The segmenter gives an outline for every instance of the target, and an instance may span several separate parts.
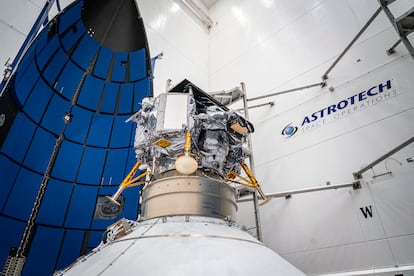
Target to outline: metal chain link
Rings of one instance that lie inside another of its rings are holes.
[[[58,152],[63,141],[64,135],[64,131],[67,125],[67,121],[65,121],[65,124],[56,142],[49,160],[47,168],[43,178],[31,212],[20,244],[17,251],[17,256],[24,257],[26,252],[27,246],[29,242],[33,228],[35,224],[35,220],[38,214],[41,203],[48,183],[50,179],[50,175],[57,157]]]
[[[59,136],[56,140],[52,153],[49,159],[48,165],[45,172],[40,186],[32,209],[26,226],[21,241],[17,250],[17,257],[25,257],[28,252],[27,251],[28,244],[32,236],[33,230],[34,232],[35,221],[39,212],[39,209],[47,187],[50,177],[52,171],[59,151],[61,146],[64,139],[64,133],[66,128],[71,120],[72,116],[71,112],[79,97],[82,88],[87,76],[91,73],[98,57],[98,53],[97,53],[82,76],[77,86],[71,101],[71,106],[69,112],[66,113],[64,119],[64,126],[63,126]]]

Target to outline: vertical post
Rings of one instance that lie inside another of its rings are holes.
[[[259,207],[258,200],[257,191],[254,191],[252,195],[253,197],[253,203],[255,220],[256,228],[256,236],[259,241],[262,241],[262,237],[260,219]],[[249,158],[250,168],[254,176],[255,172],[255,167],[251,139],[250,134],[247,138],[248,148],[250,154]],[[249,117],[247,101],[245,82],[241,82],[241,87],[243,95],[243,100],[244,116],[246,120],[249,120]]]

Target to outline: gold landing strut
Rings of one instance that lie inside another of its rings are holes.
[[[260,204],[262,205],[269,201],[269,200],[265,195],[260,186],[260,185],[247,165],[243,160],[240,164],[244,171],[248,177],[248,179],[240,175],[233,171],[231,171],[228,173],[226,181],[232,182],[238,184],[251,188],[253,188],[259,193],[260,197],[265,201]],[[236,177],[241,180],[236,180],[235,181]]]
[[[146,181],[137,181],[140,179],[145,176],[149,174],[149,170],[142,173],[134,178],[133,178],[140,166],[142,162],[138,161],[131,170],[128,175],[124,178],[115,194],[111,197],[106,197],[108,198],[115,203],[119,205],[119,204],[117,200],[123,191],[124,189],[135,186],[141,185],[146,183]]]

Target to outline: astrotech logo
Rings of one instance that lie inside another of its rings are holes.
[[[335,102],[304,116],[300,123],[290,123],[284,127],[281,133],[285,138],[289,138],[295,135],[296,136],[303,134],[328,124],[339,120],[360,111],[365,110],[390,99],[400,94],[400,91],[395,88],[394,78],[390,78],[375,85],[368,86],[369,88],[362,91],[340,99],[341,100]]]
[[[298,127],[292,125],[292,123],[289,124],[282,130],[281,134],[287,138],[291,137],[292,136],[297,132],[298,128]]]

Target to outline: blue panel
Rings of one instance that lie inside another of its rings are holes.
[[[38,223],[51,225],[56,226],[61,226],[63,223],[65,214],[68,207],[68,204],[72,190],[73,184],[59,181],[51,179],[48,184],[43,201],[42,202],[36,222]]]
[[[2,151],[9,156],[14,160],[18,162],[22,162],[25,155],[28,149],[31,140],[36,128],[34,124],[22,113],[18,113],[5,141],[2,147]]]
[[[43,175],[47,167],[49,159],[54,147],[55,143],[55,139],[53,135],[47,132],[41,128],[37,128],[37,130],[35,134],[26,157],[23,163],[28,167],[38,172]]]
[[[103,185],[107,184],[118,185],[120,184],[126,175],[126,164],[128,153],[128,149],[113,149],[108,152],[107,162],[106,160],[104,174],[104,178]]]
[[[91,229],[96,230],[103,230],[107,228],[110,225],[114,223],[124,217],[126,216],[122,216],[122,212],[121,214],[113,219],[94,219],[92,223]],[[110,194],[109,194],[107,195],[112,195]],[[101,236],[102,238],[102,235]]]
[[[83,1],[79,1],[79,2],[69,9],[67,9],[60,15],[59,24],[59,33],[62,34],[65,30],[71,26],[74,21],[79,20],[79,19],[81,15],[81,10]]]
[[[146,56],[145,49],[140,49],[140,50],[130,53],[130,81],[136,81],[140,79],[142,79],[146,77],[147,66],[146,65]]]
[[[94,74],[99,77],[103,79],[107,78],[109,68],[112,60],[113,52],[107,48],[105,47],[101,47],[100,53],[94,68]]]
[[[138,106],[139,103],[141,103],[143,98],[147,97],[150,93],[150,80],[151,79],[147,78],[135,83],[134,92],[134,107],[136,111],[139,109]]]
[[[130,141],[131,133],[134,129],[135,131],[134,123],[130,122],[126,123],[125,120],[130,116],[119,116],[115,117],[114,125],[112,131],[112,135],[110,143],[110,147],[112,148],[119,147],[129,147],[130,145]]]
[[[77,47],[72,56],[74,62],[81,66],[85,70],[89,65],[95,55],[97,51],[99,46],[96,41],[92,38],[86,35],[85,35]]]
[[[23,273],[25,275],[53,275],[55,262],[44,262],[44,256],[57,256],[61,245],[64,231],[65,230],[59,229],[39,226],[36,231],[36,234],[34,240],[28,255],[29,262],[27,262],[24,268]]]
[[[45,68],[43,75],[49,83],[51,87],[53,87],[55,82],[58,75],[61,71],[66,63],[68,59],[68,58],[62,49],[59,49],[54,56],[50,62]]]
[[[16,78],[16,83],[19,83],[21,80],[21,78],[27,70],[29,66],[34,64],[35,52],[35,47],[30,47],[25,54],[23,58],[17,68],[17,71],[19,75]]]
[[[2,216],[0,216],[0,227],[1,231],[0,240],[0,260],[6,260],[8,254],[11,247],[16,247],[19,243],[25,227],[25,223],[23,222],[12,220],[9,218],[5,218]]]
[[[52,95],[52,92],[43,79],[39,79],[35,87],[29,97],[25,105],[24,110],[28,115],[31,118],[35,121],[39,122],[44,113],[47,108],[47,106]]]
[[[24,73],[18,71],[17,78],[22,79],[24,79],[24,81],[20,81],[16,82],[15,91],[18,100],[23,107],[24,104],[29,94],[39,78],[39,74],[35,65],[35,63],[31,63],[30,65]]]
[[[118,54],[117,52],[114,61],[112,72],[112,81],[119,82],[125,82],[126,78],[126,71],[128,64],[128,54],[119,52]]]
[[[57,157],[56,162],[51,175],[57,178],[69,181],[74,181],[77,173],[84,147],[82,144],[76,144],[66,140],[63,141]],[[70,162],[67,161],[70,160]]]
[[[102,103],[100,108],[100,112],[114,114],[117,101],[119,86],[118,84],[110,83],[106,82],[105,87]]]
[[[113,116],[99,114],[95,113],[92,124],[88,135],[87,145],[89,145],[101,147],[107,147],[108,145],[109,138],[111,133]]]
[[[136,163],[137,162],[136,157],[135,151],[133,147],[130,147],[128,150],[127,164],[126,167],[127,172],[129,172],[133,167]]]
[[[88,248],[94,248],[102,241],[103,231],[90,231],[90,233],[88,243]]]
[[[5,213],[10,216],[24,220],[28,219],[29,215],[31,211],[40,185],[42,180],[42,176],[22,168],[19,173],[5,208]]]
[[[97,193],[97,188],[92,186],[76,185],[73,194],[70,205],[70,208],[65,222],[65,226],[79,229],[84,228],[89,228],[92,218],[96,201]]]
[[[53,132],[57,135],[59,135],[64,125],[64,120],[63,120],[65,113],[69,110],[70,104],[69,102],[65,100],[60,96],[56,94],[55,94],[52,99],[44,117],[41,124],[47,129]]]
[[[100,185],[102,171],[106,155],[106,149],[87,147],[84,154],[82,161],[81,166],[78,177],[78,182],[83,183],[95,185]]]
[[[42,70],[51,57],[56,51],[59,47],[60,46],[59,43],[57,36],[54,36],[46,45],[46,47],[39,53],[38,51],[38,55],[36,60],[39,67]]]
[[[93,110],[96,110],[102,93],[104,82],[101,80],[95,77],[89,76],[87,76],[84,83],[78,99],[78,104],[84,106]]]
[[[133,130],[131,132],[130,141],[130,145],[132,146],[130,146],[133,150],[133,146],[135,139],[135,132],[136,128],[135,130],[136,125],[133,125]]]
[[[40,33],[36,39],[35,43],[32,45],[35,45],[37,55],[42,52],[42,51],[47,44],[48,40],[48,32],[50,29],[49,25],[47,25]]]
[[[125,198],[125,202],[123,216],[127,218],[132,220],[136,220],[137,219],[137,215],[140,190],[141,190],[142,186],[135,186],[137,187],[132,187],[125,190],[124,189],[123,195]]]
[[[69,52],[76,42],[80,39],[82,35],[86,35],[85,34],[84,26],[80,20],[78,22],[66,31],[61,39],[61,42],[66,52]]]
[[[133,84],[131,83],[125,83],[127,84],[122,84],[121,89],[119,104],[118,110],[118,114],[127,114],[131,115],[133,111]]]
[[[0,175],[2,176],[0,188],[0,209],[2,209],[9,193],[18,171],[19,167],[19,165],[18,165],[2,155],[0,155]]]
[[[66,64],[66,65],[64,69],[55,86],[55,90],[66,98],[66,99],[71,100],[78,85],[79,84],[84,73],[81,69],[70,61]]]
[[[56,270],[59,270],[64,268],[69,264],[75,261],[77,257],[81,254],[81,247],[84,236],[84,232],[82,231],[77,231],[67,230],[64,236],[64,239]]]
[[[85,110],[85,109],[74,106],[73,111],[72,109],[73,118],[71,122],[67,127],[65,131],[65,137],[68,139],[73,140],[77,142],[82,144],[85,142],[86,134],[87,133],[92,116],[92,112]]]

